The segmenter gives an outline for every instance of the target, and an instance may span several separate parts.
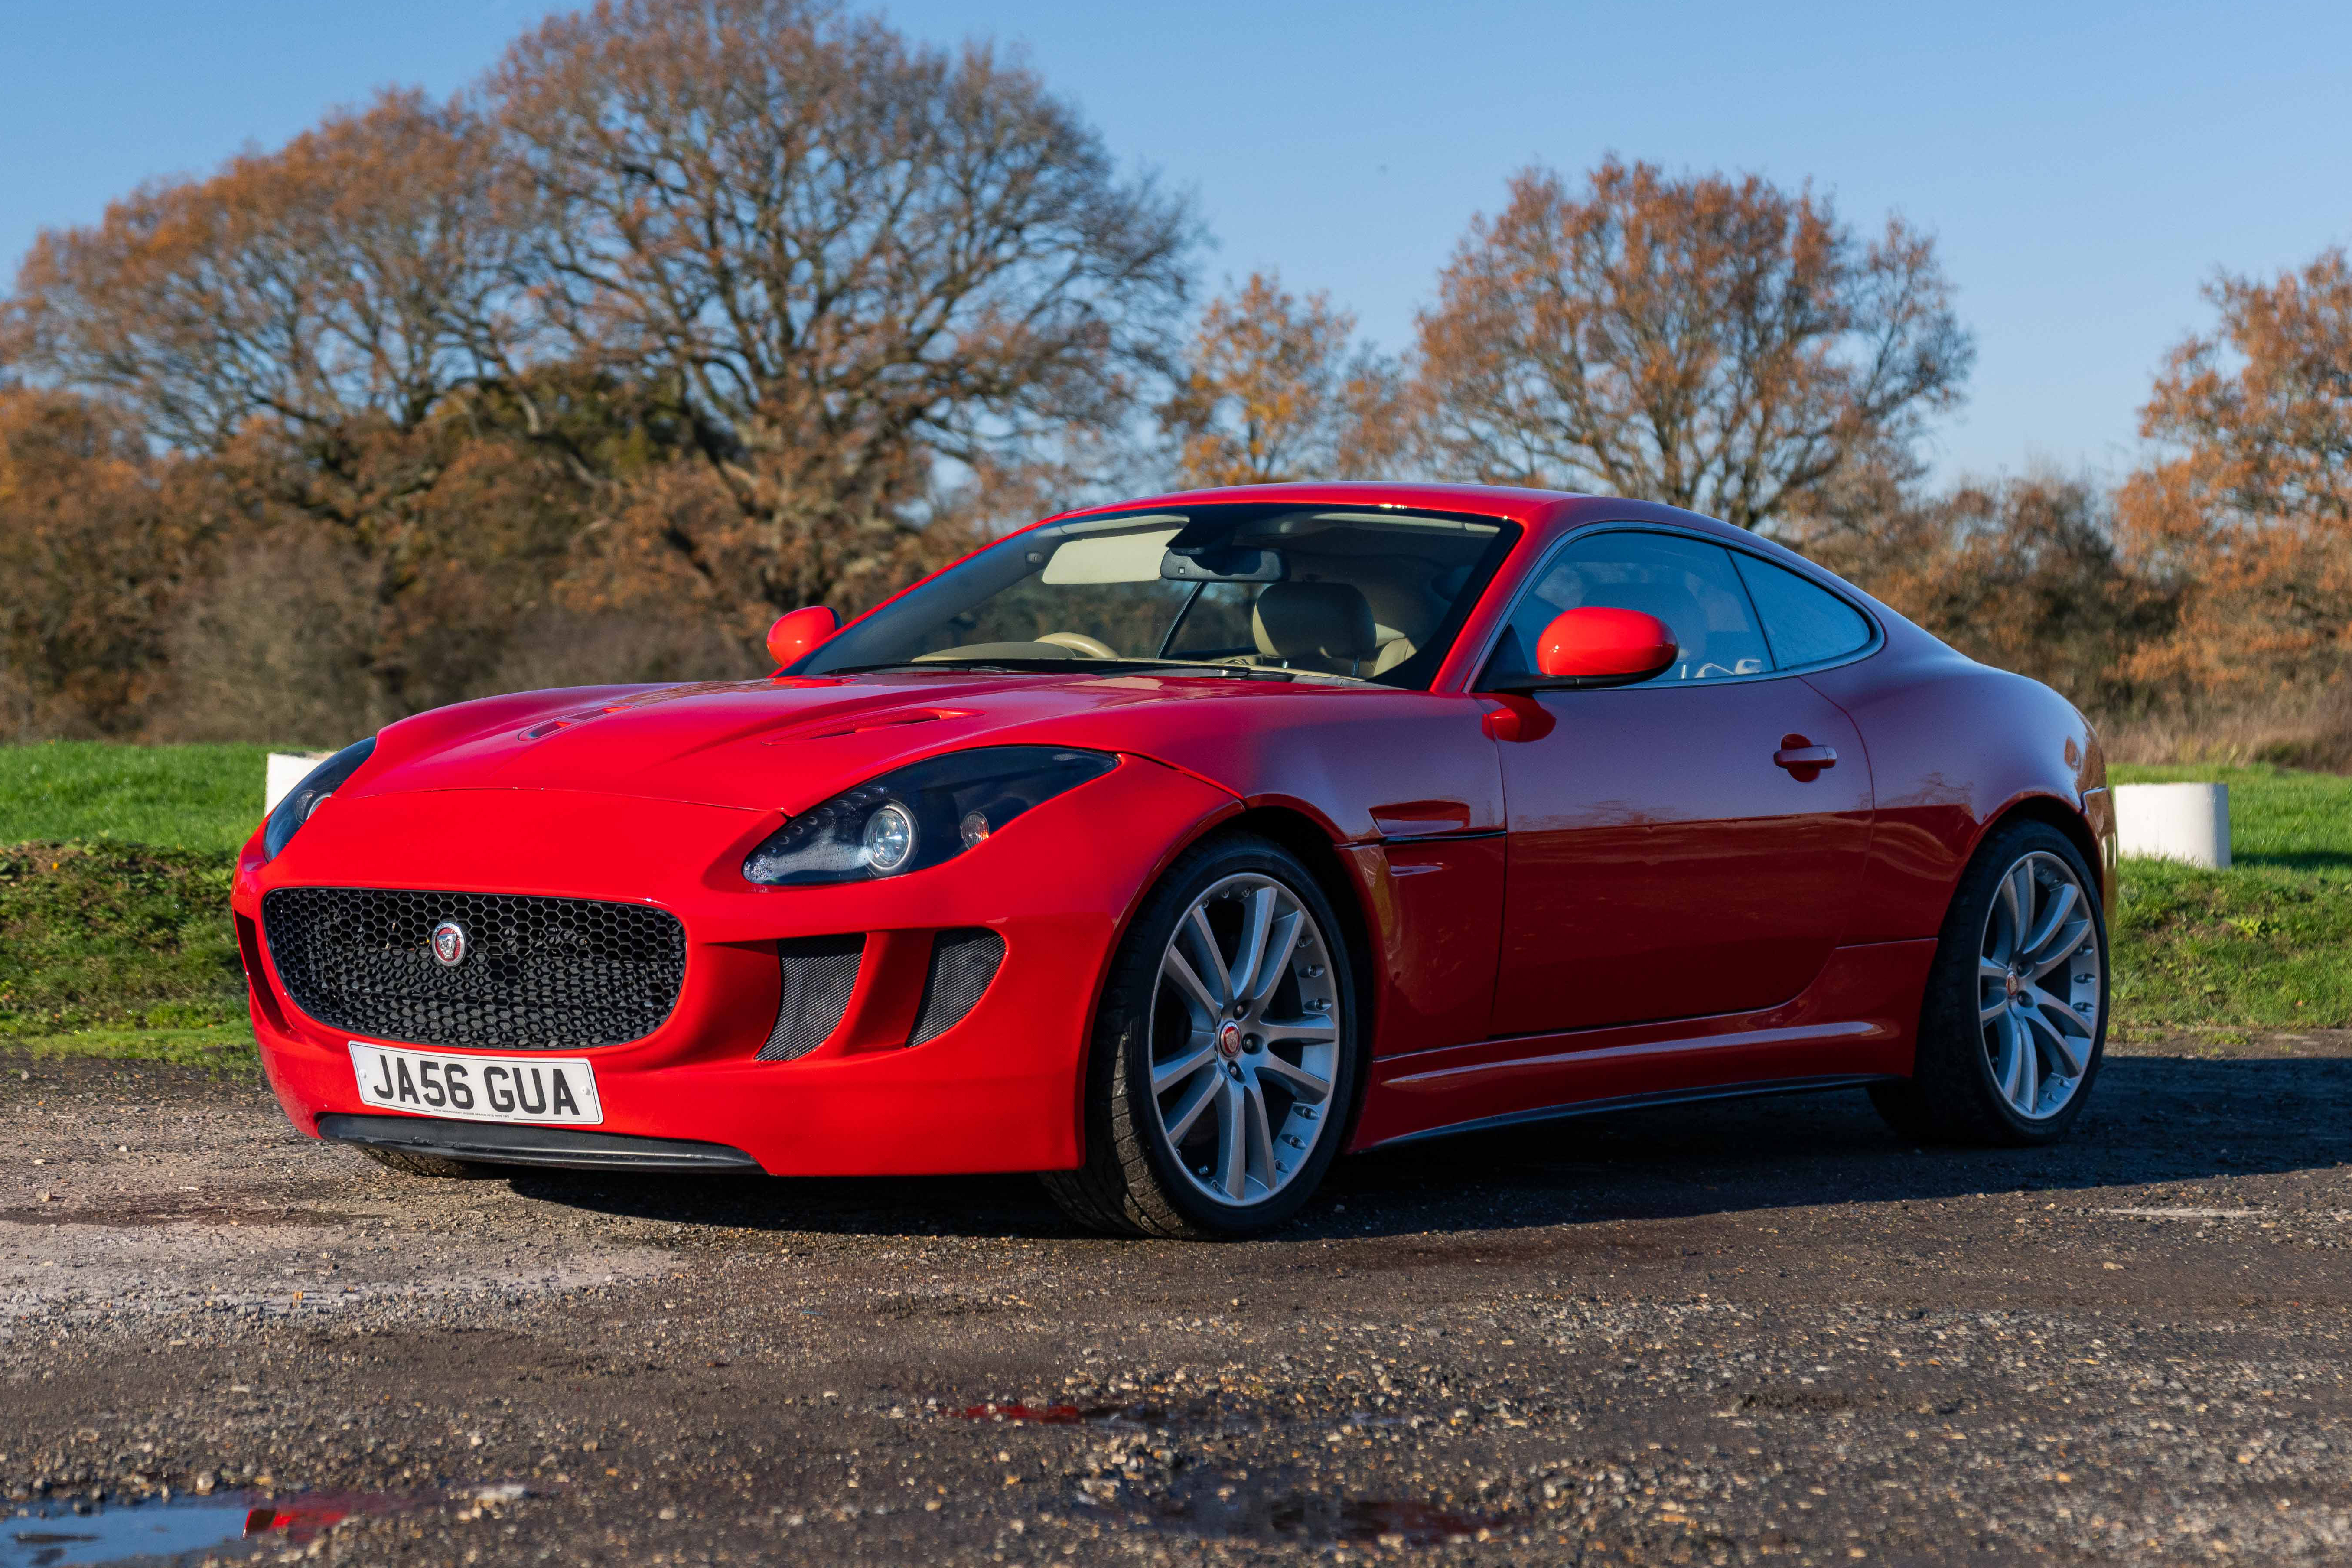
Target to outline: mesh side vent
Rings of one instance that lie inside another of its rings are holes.
[[[943,931],[936,938],[910,1045],[922,1045],[961,1021],[979,1001],[1000,965],[1005,946],[996,932],[977,928]]]
[[[804,1055],[823,1043],[841,1022],[856,985],[865,941],[862,935],[844,935],[787,941],[779,943],[782,985],[780,1005],[772,1033],[757,1056],[761,1061],[788,1061]]]

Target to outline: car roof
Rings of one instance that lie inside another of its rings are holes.
[[[1644,521],[1668,523],[1767,548],[1770,553],[1788,555],[1784,548],[1727,522],[1672,506],[1621,497],[1499,485],[1391,481],[1297,481],[1166,492],[1076,509],[1045,519],[1044,522],[1163,507],[1208,504],[1255,504],[1389,506],[1489,516],[1520,524],[1528,535],[1523,544],[1539,548],[1565,530],[1595,521]]]

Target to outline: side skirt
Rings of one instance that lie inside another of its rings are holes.
[[[1901,1080],[1896,1074],[1852,1074],[1773,1080],[1615,1097],[1496,1115],[1408,1133],[1360,1147],[1356,1152],[1393,1148],[1420,1142],[1538,1122],[1551,1121],[1595,1114],[1730,1099],[1752,1099],[1842,1089]]]

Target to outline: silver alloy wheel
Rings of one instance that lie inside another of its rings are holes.
[[[1257,1205],[1283,1190],[1303,1167],[1331,1124],[1344,1008],[1324,936],[1312,914],[1291,889],[1271,877],[1245,872],[1223,879],[1204,890],[1178,921],[1161,959],[1151,1016],[1150,1091],[1166,1146],[1196,1188],[1220,1204]]]
[[[2103,957],[2087,893],[2072,865],[2057,855],[2036,850],[2015,860],[1998,882],[1981,941],[1979,974],[1980,1031],[1997,1090],[2018,1115],[2035,1121],[2054,1115],[2071,1100],[2084,1080],[2101,1023]]]

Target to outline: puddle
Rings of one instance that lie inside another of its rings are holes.
[[[433,1500],[382,1494],[305,1494],[285,1499],[260,1498],[242,1491],[208,1496],[88,1506],[86,1513],[64,1501],[25,1507],[0,1520],[0,1568],[85,1568],[85,1564],[173,1564],[247,1541],[256,1547],[306,1545],[342,1519],[357,1513],[378,1513],[415,1506]]]

